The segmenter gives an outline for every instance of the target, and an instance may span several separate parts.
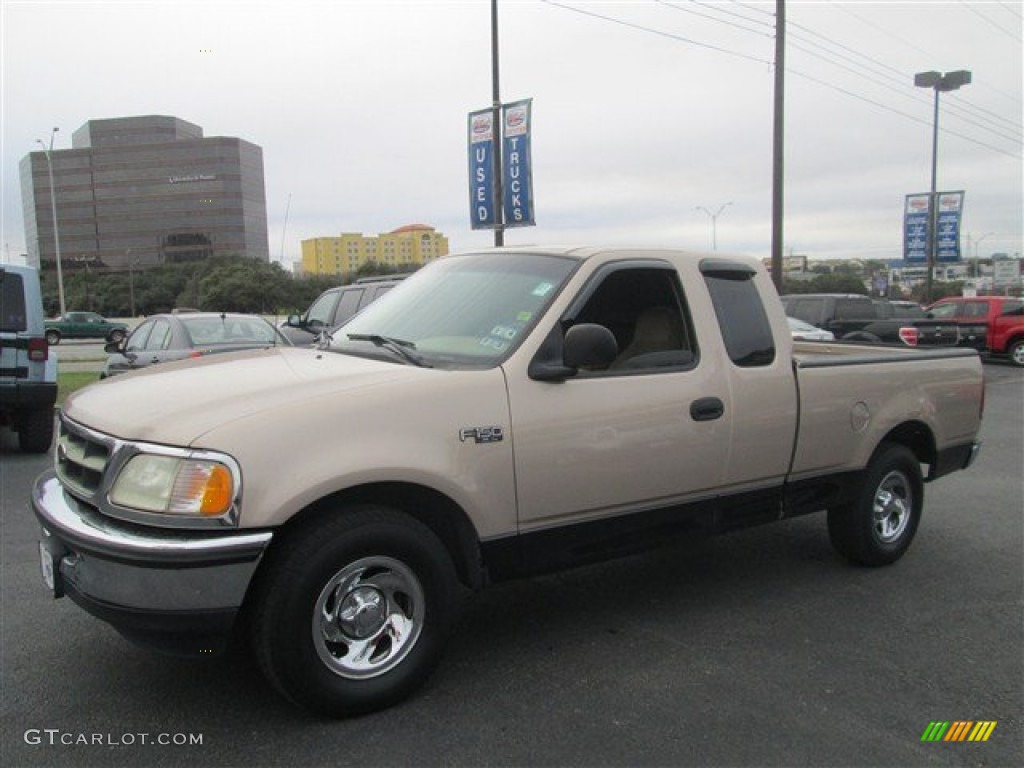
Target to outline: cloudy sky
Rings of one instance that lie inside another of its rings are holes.
[[[492,103],[489,0],[207,0],[74,2],[2,0],[2,259],[26,251],[17,163],[58,125],[55,149],[70,148],[71,134],[90,119],[149,114],[172,115],[202,126],[206,136],[238,136],[263,147],[271,255],[286,262],[299,259],[301,239],[354,231],[375,234],[413,222],[430,224],[449,236],[453,251],[488,246],[494,235],[470,229],[466,134],[467,113]],[[715,212],[718,249],[767,256],[770,252],[774,1],[499,0],[501,100],[533,99],[533,165],[537,226],[508,231],[506,244],[569,243],[663,245],[710,250]],[[904,195],[929,190],[932,146],[932,91],[913,87],[914,72],[970,69],[973,84],[941,97],[938,188],[966,191],[963,231],[982,254],[1022,252],[1022,20],[1024,5],[1019,0],[935,2],[790,2],[787,2],[785,252],[820,258],[900,258]]]

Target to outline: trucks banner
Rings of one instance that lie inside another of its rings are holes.
[[[506,227],[535,225],[533,205],[530,123],[532,98],[508,104],[503,106],[503,202],[504,222]]]

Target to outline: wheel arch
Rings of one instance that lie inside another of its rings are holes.
[[[290,531],[315,524],[317,518],[336,514],[346,506],[373,504],[392,508],[414,519],[432,531],[448,551],[460,581],[471,589],[479,589],[484,584],[484,574],[477,532],[463,509],[448,496],[432,488],[408,482],[378,482],[343,489],[315,501],[293,516],[275,535],[275,539],[288,536]]]
[[[909,449],[914,455],[918,462],[929,466],[929,476],[933,472],[937,459],[936,441],[933,432],[925,423],[918,421],[909,421],[901,424],[893,428],[883,436],[875,450],[876,454],[886,443],[902,445]]]

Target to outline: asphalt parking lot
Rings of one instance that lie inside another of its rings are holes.
[[[330,722],[308,717],[280,700],[246,659],[188,661],[159,656],[135,647],[66,600],[50,600],[39,576],[37,529],[27,503],[32,479],[49,465],[50,458],[19,454],[10,433],[0,433],[2,564],[2,723],[0,760],[4,765],[145,766],[420,766],[765,766],[1004,766],[1024,764],[1024,568],[1024,480],[1024,371],[1002,364],[986,364],[987,402],[981,458],[970,471],[949,476],[928,487],[924,522],[908,555],[892,567],[872,570],[849,567],[832,554],[822,516],[813,516],[551,576],[494,587],[471,598],[442,665],[423,691],[401,706],[357,720]],[[921,741],[933,721],[991,721],[997,723],[986,743]]]

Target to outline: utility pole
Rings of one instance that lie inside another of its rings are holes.
[[[785,0],[776,0],[776,22],[774,76],[773,154],[772,234],[771,271],[772,279],[777,289],[781,291],[782,284],[783,235],[784,187],[784,97],[785,47]]]
[[[499,247],[504,245],[504,221],[502,180],[501,107],[499,80],[499,49],[497,0],[491,0],[491,32],[492,66],[492,110],[494,150],[494,213],[495,217],[494,246]]]

